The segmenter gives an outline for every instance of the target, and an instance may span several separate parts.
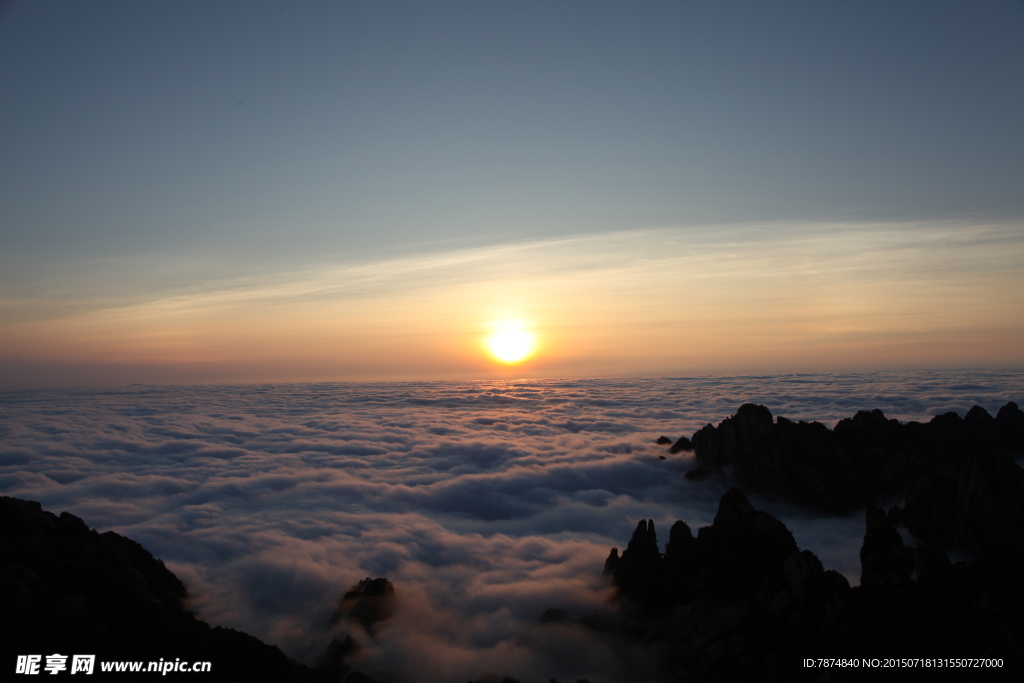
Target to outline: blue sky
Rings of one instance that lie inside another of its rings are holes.
[[[718,225],[759,224],[761,243],[791,238],[790,224],[917,226],[927,222],[1004,226],[1018,248],[1024,229],[1024,4],[1008,1],[981,2],[307,2],[8,2],[0,10],[0,230],[4,318],[21,322],[177,295],[214,283],[227,288],[289,272],[476,248],[656,229],[711,231]]]

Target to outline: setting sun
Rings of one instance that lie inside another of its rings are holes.
[[[509,364],[521,362],[532,354],[536,345],[535,335],[525,329],[523,324],[518,321],[503,321],[493,325],[498,329],[485,339],[486,346],[491,355],[500,362]]]

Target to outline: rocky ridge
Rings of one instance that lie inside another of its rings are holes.
[[[96,664],[91,678],[105,678],[98,664],[104,661],[210,661],[212,670],[201,674],[202,680],[212,682],[301,682],[350,680],[372,683],[370,679],[351,669],[344,660],[355,651],[355,641],[344,633],[334,640],[316,671],[288,658],[278,648],[234,629],[210,626],[188,610],[186,587],[176,576],[139,544],[114,532],[97,533],[76,516],[64,511],[58,516],[43,509],[38,502],[0,496],[0,647],[8,674],[19,655],[96,654]],[[395,590],[386,579],[362,580],[341,598],[331,624],[357,624],[371,634],[375,625],[392,614]],[[170,678],[201,675],[169,671]],[[127,681],[125,674],[111,673],[105,677]]]
[[[782,417],[774,418],[766,406],[746,404],[716,426],[708,425],[693,434],[692,445],[699,467],[686,475],[690,480],[725,472],[738,483],[758,491],[778,495],[794,503],[831,514],[842,514],[903,495],[904,503],[892,516],[923,541],[991,557],[1020,556],[1024,551],[1024,471],[1012,459],[1024,455],[1024,412],[1012,401],[1001,408],[995,418],[976,405],[962,418],[952,411],[924,423],[888,420],[880,410],[860,411],[853,417],[842,420],[831,430],[819,422],[795,422]],[[683,437],[671,449],[688,440]]]
[[[112,532],[99,533],[89,528],[81,519],[65,511],[58,516],[43,510],[40,503],[0,496],[0,600],[4,606],[0,634],[6,667],[20,654],[95,654],[98,662],[114,660],[149,661],[167,660],[210,661],[213,668],[202,677],[210,681],[309,681],[312,673],[308,668],[287,658],[279,649],[237,630],[209,626],[187,610],[186,588],[175,575],[136,542]],[[103,677],[98,669],[93,675]]]
[[[693,533],[683,520],[673,524],[664,553],[660,553],[653,521],[641,520],[622,556],[613,548],[603,570],[619,590],[622,634],[647,644],[658,659],[662,681],[798,680],[865,680],[878,672],[834,668],[827,670],[804,667],[804,657],[857,658],[1000,658],[1004,667],[972,673],[972,680],[988,676],[998,679],[1019,670],[1024,660],[1024,592],[1018,580],[1022,564],[1003,560],[984,560],[972,564],[954,563],[937,547],[907,547],[887,513],[875,507],[867,510],[860,586],[851,588],[845,577],[824,567],[813,553],[798,548],[788,528],[772,515],[754,509],[742,492],[734,488],[723,495],[713,524]]]

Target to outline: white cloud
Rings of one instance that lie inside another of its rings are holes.
[[[332,637],[327,622],[339,594],[365,576],[389,576],[396,588],[401,609],[364,650],[365,669],[411,674],[419,682],[467,680],[488,672],[541,680],[587,676],[595,682],[616,680],[616,672],[643,659],[621,644],[606,642],[574,625],[539,625],[539,613],[553,605],[580,617],[602,606],[609,593],[599,574],[610,546],[624,546],[639,518],[654,518],[663,544],[672,521],[682,519],[694,528],[711,522],[727,480],[690,482],[683,479],[693,456],[670,456],[653,441],[663,434],[674,438],[730,415],[745,401],[764,403],[775,415],[833,423],[859,409],[882,408],[892,417],[920,420],[949,409],[963,413],[976,402],[993,411],[1007,401],[1024,399],[1024,370],[628,380],[289,385],[226,387],[132,387],[121,389],[23,391],[0,394],[5,444],[0,454],[0,488],[4,494],[37,500],[54,512],[69,510],[100,530],[112,529],[142,543],[185,581],[200,617],[247,631],[310,662]],[[799,543],[856,581],[863,517],[816,520],[795,508],[754,498],[755,504],[778,515],[792,528]]]

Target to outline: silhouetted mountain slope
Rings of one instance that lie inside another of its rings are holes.
[[[81,519],[64,511],[59,517],[42,509],[40,503],[0,496],[0,637],[5,675],[13,673],[17,655],[48,655],[56,653],[70,656],[76,654],[93,654],[98,657],[93,677],[102,677],[100,661],[210,661],[211,672],[193,675],[205,681],[311,681],[311,670],[286,658],[279,649],[242,632],[207,625],[185,609],[186,588],[163,564],[138,544],[113,532],[99,533],[88,528]],[[111,678],[129,681],[131,674],[109,674]]]
[[[350,588],[341,598],[329,621],[329,625],[334,626],[340,624],[345,627],[361,630],[366,638],[373,639],[377,625],[393,616],[396,606],[395,589],[387,578],[371,578],[367,577]],[[341,681],[348,683],[376,683],[373,679],[353,669],[352,660],[361,650],[359,643],[349,632],[343,630],[337,633],[316,666],[316,683],[333,683]]]
[[[683,521],[674,523],[664,555],[659,553],[653,523],[642,519],[621,558],[613,551],[604,569],[619,590],[623,634],[648,644],[657,654],[664,679],[682,681],[789,680],[862,680],[882,674],[855,668],[805,668],[804,658],[876,658],[909,657],[1002,658],[1003,668],[971,672],[972,677],[1005,677],[1024,663],[1024,591],[1019,580],[1021,563],[1001,560],[953,564],[936,548],[907,548],[886,513],[869,508],[862,552],[862,586],[851,588],[843,576],[825,568],[813,553],[798,549],[790,531],[772,515],[754,509],[740,491],[732,488],[722,497],[714,523],[694,535]],[[902,681],[917,674],[935,677],[932,668],[898,672]]]
[[[795,422],[779,416],[775,421],[765,406],[746,404],[716,427],[709,424],[695,433],[692,440],[699,468],[686,476],[693,479],[714,471],[725,471],[742,484],[781,495],[792,502],[838,515],[907,491],[906,524],[918,535],[965,546],[980,552],[1019,552],[1022,535],[1011,531],[1024,525],[1024,474],[1009,457],[1024,453],[1024,413],[1011,401],[994,418],[977,405],[963,419],[953,412],[937,416],[927,423],[902,423],[885,417],[880,410],[858,412],[853,418],[841,420],[832,431],[818,422]]]

